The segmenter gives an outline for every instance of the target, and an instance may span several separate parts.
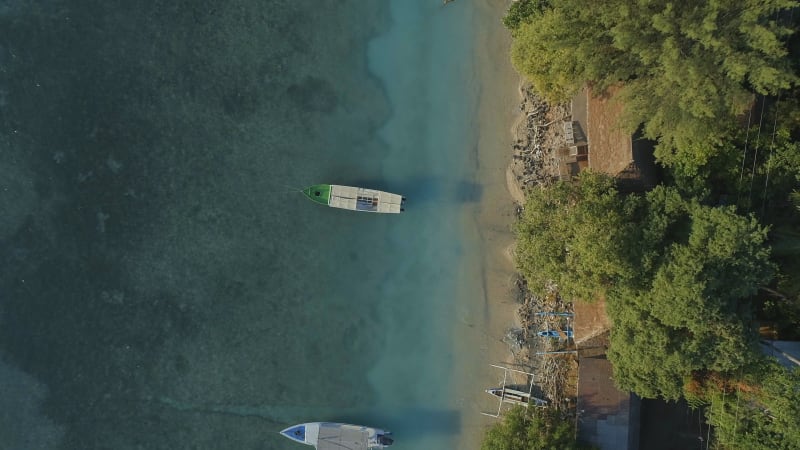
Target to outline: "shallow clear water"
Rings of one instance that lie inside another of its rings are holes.
[[[481,187],[474,182],[476,89],[471,70],[471,5],[460,1],[445,8],[436,0],[355,1],[239,0],[209,2],[42,1],[0,2],[0,289],[0,399],[0,448],[282,448],[301,448],[275,433],[287,425],[309,421],[346,421],[393,429],[398,449],[454,449],[464,421],[454,399],[453,324],[459,301],[454,294],[466,259],[476,257],[463,236],[463,209],[481,198]],[[397,192],[409,197],[407,212],[398,216],[360,214],[318,207],[290,189],[320,182],[360,185]]]

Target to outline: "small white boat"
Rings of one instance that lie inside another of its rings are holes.
[[[382,213],[399,213],[404,210],[403,205],[406,199],[400,195],[376,190],[357,187],[325,184],[318,184],[303,189],[303,193],[314,202],[332,207],[356,211]]]
[[[388,436],[392,433],[380,429],[363,426],[338,423],[320,422],[295,425],[281,431],[282,435],[296,442],[313,446],[318,450],[360,450],[381,449],[392,445],[393,439]]]

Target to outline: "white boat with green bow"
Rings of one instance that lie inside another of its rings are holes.
[[[317,184],[303,189],[303,193],[314,202],[332,207],[357,211],[380,213],[399,213],[404,211],[405,198],[400,195],[377,190],[348,186],[325,184]]]

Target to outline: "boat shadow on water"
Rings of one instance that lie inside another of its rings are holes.
[[[460,433],[462,427],[461,413],[457,410],[422,408],[405,408],[387,412],[367,412],[361,413],[357,412],[325,418],[327,420],[348,423],[356,423],[382,427],[391,431],[398,436],[413,434],[416,437],[427,435],[455,435]]]
[[[396,182],[389,182],[384,179],[347,179],[341,180],[337,179],[329,182],[345,185],[362,187],[400,194],[407,199],[407,206],[412,209],[417,209],[446,204],[465,204],[479,202],[483,195],[483,186],[470,180],[454,181],[431,177],[416,177]]]

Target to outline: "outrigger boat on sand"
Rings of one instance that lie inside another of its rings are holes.
[[[325,422],[314,422],[295,425],[281,431],[282,435],[296,442],[313,446],[318,450],[362,450],[381,449],[392,445],[393,441],[389,436],[390,432],[383,430],[364,426]]]
[[[494,388],[486,389],[485,392],[499,398],[504,402],[526,406],[532,403],[536,406],[547,406],[547,401],[539,398],[533,397],[530,393],[509,388],[508,386],[504,388]]]
[[[494,364],[490,366],[503,370],[504,374],[502,384],[498,387],[486,389],[485,392],[499,399],[497,411],[493,413],[481,412],[481,414],[495,418],[499,418],[503,410],[503,406],[508,403],[520,405],[527,407],[532,405],[538,407],[545,407],[548,403],[547,401],[533,396],[532,393],[535,377],[533,373],[526,372]],[[518,377],[524,375],[530,382],[525,384],[526,391],[513,388],[522,386],[523,385],[509,384],[509,374],[516,374]]]
[[[384,213],[399,213],[404,211],[403,205],[406,199],[400,195],[376,190],[347,186],[323,184],[317,184],[303,189],[303,193],[314,202],[333,207],[357,211]]]

